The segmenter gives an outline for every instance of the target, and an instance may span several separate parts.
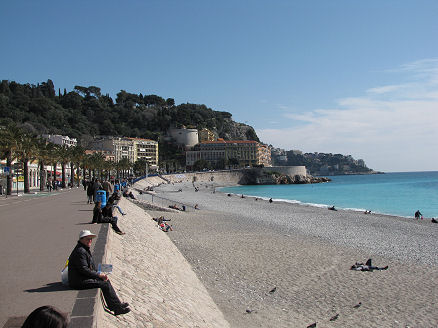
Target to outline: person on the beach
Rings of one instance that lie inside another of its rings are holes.
[[[160,225],[160,229],[165,232],[168,232],[169,230],[171,231],[173,230],[171,225],[168,224],[164,222],[163,221]]]
[[[417,210],[414,215],[417,220],[420,219],[420,216],[422,220],[423,218],[422,213],[418,210]]]
[[[90,249],[93,239],[97,236],[88,230],[82,230],[79,235],[79,239],[76,246],[69,257],[68,268],[68,280],[71,288],[81,290],[85,289],[100,288],[102,291],[104,298],[109,310],[114,311],[115,315],[125,314],[131,311],[128,303],[122,303],[119,299],[107,275],[97,272],[95,266]]]
[[[68,317],[55,307],[50,305],[48,305],[39,307],[30,313],[21,327],[22,328],[42,328],[40,327],[49,328],[66,328],[69,322]]]
[[[198,210],[199,209],[198,204],[195,204],[194,209]]]
[[[337,211],[337,210],[334,205],[330,207],[327,208],[330,210]]]
[[[271,197],[269,200],[269,203],[272,203],[273,201]]]
[[[152,220],[156,221],[158,225],[159,225],[165,221],[171,221],[171,219],[167,219],[163,217],[165,216],[161,216],[157,218],[152,218]]]
[[[431,221],[433,223],[438,223],[438,221],[434,218],[432,218]]]
[[[93,210],[93,219],[91,223],[93,224],[102,223],[110,223],[113,229],[116,233],[120,235],[124,235],[125,233],[121,231],[117,224],[118,219],[115,217],[110,216],[106,217],[103,214],[101,207],[101,203],[102,202],[98,201],[95,206]]]
[[[371,259],[368,259],[366,263],[366,264],[361,263],[357,262],[350,268],[350,270],[361,271],[365,271],[382,270],[387,270],[388,268],[388,266],[382,267],[372,266]]]

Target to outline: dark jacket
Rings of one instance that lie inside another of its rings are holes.
[[[92,181],[91,181],[89,182],[88,183],[87,190],[87,194],[88,196],[92,196],[93,195],[95,191],[94,189],[94,185]]]
[[[92,223],[102,223],[103,216],[102,211],[102,209],[95,206],[93,210],[93,218]]]
[[[85,280],[92,279],[100,279],[96,270],[94,262],[89,248],[78,241],[77,245],[72,252],[69,258],[68,269],[68,275],[69,285],[73,288],[79,288]]]
[[[102,209],[102,213],[103,217],[113,217],[113,209],[111,205],[107,205],[103,208]]]

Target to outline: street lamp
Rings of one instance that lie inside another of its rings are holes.
[[[144,157],[145,161],[145,170],[146,168],[145,173],[145,179],[147,179],[148,175],[148,168],[149,164],[148,161],[152,158],[150,157]]]

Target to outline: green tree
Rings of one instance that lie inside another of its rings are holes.
[[[239,166],[239,162],[237,158],[230,158],[229,160],[229,164],[233,166],[233,168],[235,168]]]
[[[6,164],[12,171],[12,162],[18,157],[19,142],[22,132],[17,126],[16,124],[12,123],[8,125],[0,128],[0,155],[2,159],[6,159]],[[12,174],[11,170],[7,178],[6,194],[11,196],[12,190]]]
[[[118,173],[121,171],[123,179],[124,177],[125,179],[128,169],[129,171],[132,167],[132,165],[128,158],[123,158],[117,163]],[[119,178],[120,178],[119,174],[116,176]]]
[[[193,168],[196,171],[201,171],[205,169],[211,169],[211,166],[209,162],[203,159],[199,159],[201,160],[198,160],[194,163]]]
[[[76,164],[77,184],[78,188],[80,185],[80,173],[81,163],[82,163],[85,156],[85,152],[84,148],[79,145],[77,145],[71,149],[71,161],[70,165],[71,169],[71,184],[73,187],[74,183],[74,167]],[[82,177],[85,178],[85,175]]]
[[[61,146],[57,148],[57,154],[58,162],[61,163],[61,175],[62,179],[61,182],[61,186],[62,188],[66,188],[66,164],[70,162],[70,156],[69,147],[65,146]]]
[[[45,186],[46,186],[47,180],[47,174],[45,169],[45,165],[50,162],[49,151],[49,145],[45,139],[39,138],[36,141],[36,146],[38,150],[37,153],[37,157],[39,169],[40,179],[40,191],[43,191]]]
[[[35,136],[26,133],[22,133],[18,140],[17,157],[23,165],[24,187],[24,193],[30,193],[29,182],[29,166],[28,168],[29,161],[32,161],[36,159],[38,150],[35,140]]]
[[[133,168],[135,174],[138,175],[145,175],[146,173],[146,165],[149,165],[146,159],[142,158],[141,158],[134,163]]]

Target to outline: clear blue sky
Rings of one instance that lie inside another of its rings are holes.
[[[177,0],[75,1],[16,1],[3,1],[0,11],[1,42],[0,61],[0,79],[33,84],[52,78],[56,88],[72,90],[75,85],[95,85],[113,97],[122,89],[133,93],[156,94],[164,98],[174,98],[177,104],[186,102],[204,104],[213,109],[232,112],[234,120],[252,125],[263,142],[286,149],[349,154],[356,158],[363,158],[371,169],[390,171],[438,170],[438,0],[307,1],[260,0],[242,1]]]

